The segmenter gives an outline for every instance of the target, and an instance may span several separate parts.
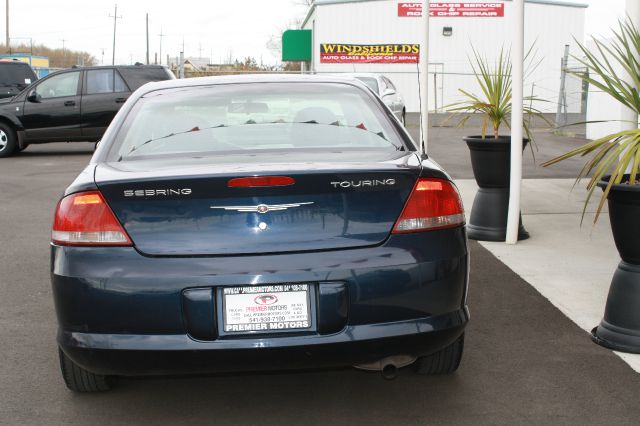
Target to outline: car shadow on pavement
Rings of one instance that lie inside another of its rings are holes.
[[[95,143],[50,143],[52,144],[34,145],[29,145],[26,149],[15,155],[15,158],[42,157],[53,156],[71,156],[92,155],[95,150]]]

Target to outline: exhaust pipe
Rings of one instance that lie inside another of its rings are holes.
[[[381,372],[384,379],[388,380],[392,380],[396,378],[397,376],[397,367],[393,364],[387,364],[382,368]]]
[[[384,379],[391,380],[396,378],[398,369],[409,365],[416,361],[417,357],[409,355],[393,355],[368,364],[360,364],[354,365],[354,368],[371,371],[380,371]]]

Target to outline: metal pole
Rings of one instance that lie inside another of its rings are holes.
[[[10,1],[6,0],[6,48],[8,49],[10,48],[10,44],[9,15],[9,5]]]
[[[63,67],[67,67],[66,54],[65,45],[66,39],[62,39],[62,65]]]
[[[421,103],[420,107],[421,117],[420,147],[419,150],[420,154],[427,153],[428,143],[429,112],[428,107],[429,103],[428,99],[429,87],[428,68],[429,30],[429,0],[422,0],[422,15],[420,21],[420,41],[419,64],[418,63],[419,75],[420,97]]]
[[[180,53],[180,62],[178,70],[179,70],[179,77],[177,78],[183,79],[184,77],[184,53],[182,50]]]
[[[116,41],[116,37],[117,17],[117,4],[115,5],[114,14],[114,21],[113,40],[112,60],[112,65],[115,65],[115,57]]]
[[[162,31],[162,27],[161,26],[161,30],[159,35],[160,39],[159,51],[160,65],[162,65],[162,42],[163,36],[164,36]]]
[[[556,129],[567,124],[566,119],[566,83],[567,67],[569,54],[569,50],[570,46],[565,44],[564,54],[561,63],[561,79],[558,100],[557,110],[556,117],[555,121]],[[564,110],[564,116],[563,113],[563,108]]]
[[[513,48],[512,83],[511,141],[510,193],[506,239],[506,244],[516,244],[518,239],[520,212],[520,203],[522,172],[523,130],[523,86],[524,74],[523,70],[524,54],[524,0],[514,0],[513,5],[515,21],[515,44]]]
[[[149,62],[149,17],[147,12],[146,14],[146,63],[148,66]]]
[[[438,110],[438,106],[437,89],[437,75],[438,75],[436,70],[434,70],[433,79],[434,100],[434,110],[437,114]]]

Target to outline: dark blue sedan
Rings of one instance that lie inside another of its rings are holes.
[[[62,374],[69,389],[81,392],[108,390],[119,376],[274,370],[352,366],[393,376],[397,368],[411,365],[420,374],[438,374],[455,372],[461,360],[465,326],[470,318],[467,310],[468,256],[464,210],[457,190],[447,173],[425,156],[420,156],[413,141],[391,112],[371,91],[355,79],[312,76],[242,76],[176,80],[147,84],[132,95],[111,124],[91,162],[66,191],[55,212],[51,249],[52,284],[59,325],[58,342]]]

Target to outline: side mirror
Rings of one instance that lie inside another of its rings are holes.
[[[34,103],[39,103],[41,100],[41,96],[34,90],[33,90],[28,94],[27,99],[27,101]]]
[[[390,88],[386,88],[388,89],[385,89],[382,95],[383,98],[389,96],[395,95],[396,93],[396,91]]]

